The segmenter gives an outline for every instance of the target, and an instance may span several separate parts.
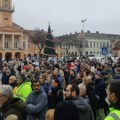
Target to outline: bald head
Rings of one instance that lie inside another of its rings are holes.
[[[16,76],[13,76],[13,75],[9,77],[9,84],[14,83],[12,82],[16,81]]]

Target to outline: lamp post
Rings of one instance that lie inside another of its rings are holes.
[[[81,21],[83,24],[83,33],[84,31],[84,24],[86,20],[87,22],[87,19],[82,19]]]
[[[82,19],[81,21],[83,24],[83,34],[82,39],[83,43],[82,41],[82,46],[83,50],[82,51],[82,55],[84,53],[85,56],[85,50],[84,52],[85,47],[85,43],[84,36],[84,23],[88,20],[86,19]]]

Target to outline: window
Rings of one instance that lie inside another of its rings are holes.
[[[8,20],[8,18],[4,18],[4,20]]]
[[[30,49],[31,48],[31,44],[29,42],[28,44],[28,48]]]
[[[97,49],[99,47],[99,43],[97,41]]]
[[[61,57],[63,55],[61,51]]]
[[[97,51],[97,54],[99,54],[99,51]]]
[[[5,48],[9,48],[9,44],[7,40],[5,43]]]
[[[106,47],[105,42],[103,42],[103,47]]]
[[[107,46],[109,49],[109,42],[107,42]]]
[[[95,41],[94,43],[94,49],[95,47]]]
[[[14,42],[14,47],[17,48],[18,48],[18,42]]]
[[[75,51],[75,55],[77,58],[77,51]]]
[[[90,46],[92,49],[92,42],[90,42]]]
[[[91,54],[94,52],[90,51],[90,55]]]
[[[88,43],[86,41],[85,46],[87,49],[88,47]]]
[[[23,43],[23,49],[25,49],[25,40]]]
[[[3,6],[7,9],[8,8],[8,4],[6,4]]]
[[[102,47],[102,43],[100,41],[100,49]]]

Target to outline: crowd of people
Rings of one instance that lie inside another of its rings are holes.
[[[1,61],[0,64],[0,120],[119,120],[120,118],[120,58],[116,62],[109,58],[106,60],[102,59],[100,60],[94,59],[90,60],[89,58],[78,58],[80,59],[62,60],[58,59],[55,61],[51,60],[41,59],[36,61],[31,59],[27,60],[26,59],[22,60],[16,59],[8,61]]]

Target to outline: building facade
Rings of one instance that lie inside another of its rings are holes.
[[[38,52],[37,46],[36,48],[34,44],[33,44],[29,38],[29,36],[28,34],[33,31],[30,31],[26,30],[18,25],[14,23],[13,24],[12,18],[12,14],[14,11],[14,7],[12,7],[12,0],[0,0],[0,59],[5,60],[13,59],[14,58],[24,59],[26,57],[30,55],[37,54]]]
[[[90,31],[88,31],[85,33],[84,34],[82,30],[81,33],[70,34],[68,35],[59,36],[58,38],[61,43],[61,47],[60,56],[63,57],[69,56],[69,57],[73,56],[77,57],[78,56],[84,55],[84,56],[88,55],[86,56],[92,56],[99,57],[103,56],[103,52],[102,50],[104,47],[107,51],[106,50],[106,55],[111,54],[114,56],[120,56],[117,53],[116,55],[113,53],[115,53],[113,49],[113,45],[117,42],[115,41],[120,41],[120,35],[108,34],[103,34],[102,32],[102,34],[97,31],[96,33],[90,33]]]

